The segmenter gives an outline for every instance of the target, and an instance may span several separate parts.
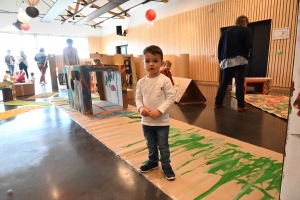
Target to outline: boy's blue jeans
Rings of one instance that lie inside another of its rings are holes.
[[[160,160],[162,165],[170,165],[170,153],[168,140],[169,136],[169,127],[171,126],[152,126],[142,125],[143,132],[147,143],[148,149],[148,153],[149,161],[150,161],[154,163],[158,163],[159,159],[158,156],[158,148],[161,156]]]

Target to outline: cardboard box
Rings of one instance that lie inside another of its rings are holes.
[[[134,99],[134,93],[132,89],[127,89],[127,99],[130,100]]]
[[[31,95],[35,95],[35,88],[34,83],[16,83],[15,86],[16,96],[22,96]]]

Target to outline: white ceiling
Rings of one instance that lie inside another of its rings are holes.
[[[201,7],[209,5],[222,1],[223,0],[169,0],[169,3],[155,2],[150,2],[133,10],[128,12],[131,15],[130,18],[125,17],[125,19],[110,19],[101,24],[102,28],[98,28],[94,29],[89,26],[75,26],[71,23],[65,23],[61,26],[61,21],[56,20],[50,23],[44,23],[40,22],[41,18],[34,18],[29,22],[30,28],[29,33],[74,36],[102,36],[115,33],[117,25],[122,25],[123,30],[147,23],[148,22],[145,16],[145,12],[149,9],[155,10],[156,14],[156,18],[154,21],[158,20],[181,13]],[[12,24],[17,21],[17,14],[6,14],[0,13],[0,32],[18,32]],[[21,0],[0,0],[0,10],[15,12],[18,12]],[[50,6],[54,3],[50,0],[40,0],[40,3],[36,7],[40,12],[40,14],[45,14],[49,9],[48,3]],[[134,6],[144,1],[145,0],[129,0],[129,1],[119,6],[125,10]],[[22,6],[24,10],[28,6],[24,2]],[[113,16],[109,14],[104,14],[101,17]],[[99,18],[94,20],[99,22],[104,19]],[[121,12],[114,8],[113,12]],[[71,7],[76,7],[74,3]],[[65,12],[61,14],[67,14]],[[56,18],[60,20],[60,17]]]

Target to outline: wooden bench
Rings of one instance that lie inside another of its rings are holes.
[[[246,95],[247,89],[247,85],[251,83],[254,84],[258,83],[259,84],[263,84],[262,91],[261,91],[263,95],[268,95],[270,93],[271,89],[271,78],[267,77],[247,77],[245,78],[244,87],[244,92]],[[232,92],[235,93],[235,80],[233,77],[232,84]]]

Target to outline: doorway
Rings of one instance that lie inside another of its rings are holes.
[[[127,51],[128,45],[122,45],[120,46],[116,46],[116,53],[119,54],[127,54]]]
[[[249,30],[250,29],[253,36],[253,46],[251,50],[250,51],[248,59],[248,65],[246,66],[245,75],[247,77],[266,77],[267,73],[268,60],[269,48],[270,36],[271,24],[271,20],[263,20],[265,21],[261,21],[250,23],[248,25]],[[254,84],[253,87],[255,87],[255,91],[261,91],[261,86],[257,84]],[[221,84],[222,76],[222,70],[220,70],[220,77],[219,81]],[[228,27],[223,27],[225,28],[221,28],[221,32],[223,33]],[[248,85],[252,86],[251,84]]]

